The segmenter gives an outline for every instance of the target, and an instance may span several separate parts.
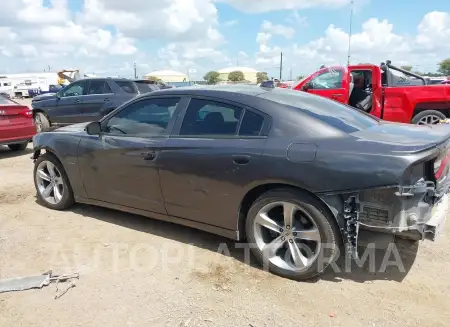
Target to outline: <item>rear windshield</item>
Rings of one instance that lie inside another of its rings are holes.
[[[136,85],[138,90],[139,90],[139,93],[147,93],[158,89],[158,87],[152,84],[144,82],[135,82]]]
[[[115,81],[116,83],[124,92],[132,94],[137,94],[138,92],[137,88],[134,82],[130,81]]]
[[[345,133],[351,133],[363,130],[378,124],[379,120],[368,114],[350,106],[331,100],[319,96],[315,96],[304,92],[284,89],[274,89],[260,95],[260,97],[285,105],[293,107],[299,111],[323,122]]]
[[[0,96],[0,105],[17,105],[17,103],[1,95]]]

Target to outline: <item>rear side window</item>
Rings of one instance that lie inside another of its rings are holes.
[[[246,110],[239,130],[239,135],[244,136],[259,136],[264,122],[264,118],[260,115],[249,110]]]
[[[102,94],[106,93],[105,91],[105,87],[106,81],[104,80],[92,80],[89,84],[88,90],[87,90],[86,94],[89,95]]]
[[[210,100],[200,99],[192,99],[189,104],[180,131],[180,135],[189,136],[214,135],[221,136],[233,136],[237,135],[246,136],[259,136],[265,119],[263,117],[253,112],[237,106]]]
[[[137,88],[134,82],[130,81],[115,81],[116,83],[124,92],[132,94],[137,94],[138,92]]]

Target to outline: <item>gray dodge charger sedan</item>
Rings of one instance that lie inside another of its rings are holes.
[[[347,254],[356,257],[360,227],[414,240],[434,239],[443,226],[447,209],[450,129],[447,125],[417,126],[384,122],[348,106],[304,92],[253,86],[204,86],[156,91],[130,100],[98,121],[74,125],[39,134],[34,137],[34,180],[39,199],[45,206],[57,210],[67,209],[75,202],[94,204],[180,224],[250,243],[254,256],[274,273],[293,279],[308,279],[322,272],[343,248]]]

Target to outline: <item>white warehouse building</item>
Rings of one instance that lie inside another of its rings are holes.
[[[184,82],[188,81],[188,77],[186,74],[179,72],[171,70],[162,70],[158,71],[154,71],[145,75],[144,74],[144,78],[154,77],[159,79],[165,82],[171,83],[172,82]]]
[[[240,71],[244,74],[245,80],[246,80],[252,83],[256,83],[257,81],[257,76],[258,71],[252,68],[235,66],[236,67],[227,67],[218,71],[218,72],[220,76],[219,78],[224,81],[228,81],[228,74],[234,71]]]

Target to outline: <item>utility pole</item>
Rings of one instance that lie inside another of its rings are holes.
[[[353,9],[354,1],[352,0],[351,3],[350,21],[349,32],[348,54],[348,58],[347,65],[350,65],[351,49],[351,45],[352,29],[353,11]]]
[[[280,62],[280,78],[279,76],[280,81],[282,80],[282,76],[283,62],[283,54],[281,51]]]
[[[137,79],[138,78],[137,75],[137,67],[135,62],[134,65],[134,78]]]

